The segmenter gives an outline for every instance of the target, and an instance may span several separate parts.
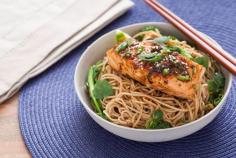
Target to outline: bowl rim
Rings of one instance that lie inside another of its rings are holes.
[[[175,130],[180,129],[187,128],[190,126],[192,126],[200,122],[217,111],[220,107],[221,108],[225,101],[227,97],[232,86],[232,81],[233,75],[229,72],[226,70],[227,71],[229,75],[228,80],[228,86],[227,86],[223,97],[218,105],[212,110],[211,111],[200,118],[191,122],[187,123],[183,125],[169,128],[163,129],[143,129],[127,127],[120,125],[118,125],[102,118],[96,114],[94,110],[88,106],[84,100],[84,99],[79,91],[79,86],[76,79],[78,75],[78,70],[82,62],[86,55],[86,53],[96,42],[101,40],[112,32],[113,32],[118,29],[122,30],[123,29],[146,25],[171,25],[171,24],[163,22],[144,22],[140,23],[136,23],[120,27],[112,30],[104,34],[97,39],[87,47],[87,48],[82,54],[76,66],[74,76],[74,84],[76,92],[83,106],[89,114],[91,114],[95,116],[95,118],[105,123],[120,129],[129,130],[139,132],[143,132],[147,133],[152,132],[163,132]],[[222,49],[222,47],[213,39],[207,35],[203,33],[206,37],[213,41],[216,45]]]

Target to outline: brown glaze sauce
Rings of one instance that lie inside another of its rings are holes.
[[[161,52],[164,48],[164,46],[163,45],[159,45],[150,40],[148,41],[139,42],[137,41],[132,41],[132,43],[125,49],[120,52],[119,51],[120,55],[128,60],[132,60],[133,65],[134,63],[134,68],[139,68],[146,69],[150,72],[148,74],[148,78],[151,78],[152,75],[162,75],[165,77],[169,77],[175,75],[189,75],[187,70],[188,66],[185,58],[182,57],[179,53],[175,51],[166,53]],[[138,55],[142,53],[148,53],[163,54],[163,56],[162,60],[154,62],[147,61],[145,60],[141,60]],[[168,69],[168,75],[163,75],[163,69]],[[165,82],[168,83],[167,79]]]

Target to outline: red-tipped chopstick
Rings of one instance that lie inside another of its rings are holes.
[[[154,10],[161,14],[164,18],[172,24],[179,30],[184,33],[184,34],[195,42],[200,48],[211,56],[216,60],[222,64],[225,68],[233,74],[236,75],[236,59],[232,56],[223,50],[217,47],[210,41],[204,37],[195,29],[185,22],[180,18],[166,8],[162,5],[156,1],[152,0],[145,0],[147,4],[151,6]]]

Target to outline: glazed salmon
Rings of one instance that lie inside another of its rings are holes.
[[[187,99],[193,99],[197,92],[197,86],[201,83],[202,77],[206,69],[201,65],[192,61],[179,53],[174,51],[164,56],[156,62],[151,61],[152,58],[147,58],[149,61],[142,60],[143,56],[145,57],[151,57],[154,55],[151,53],[155,53],[154,57],[157,59],[155,55],[161,54],[161,51],[163,55],[162,47],[149,42],[136,42],[125,48],[123,47],[118,53],[117,49],[119,45],[112,48],[106,52],[108,59],[108,64],[115,70],[119,72],[124,75],[128,76],[144,85],[148,86],[161,91],[170,95],[171,95]],[[144,54],[140,53],[139,48],[141,47]]]

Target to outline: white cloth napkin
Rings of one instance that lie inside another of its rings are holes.
[[[49,0],[23,0],[25,1],[14,0],[10,1],[4,0],[0,4],[0,83],[0,103],[4,101],[14,94],[27,80],[37,75],[46,69],[68,53],[74,48],[83,42],[109,23],[129,9],[134,4],[129,0]]]

